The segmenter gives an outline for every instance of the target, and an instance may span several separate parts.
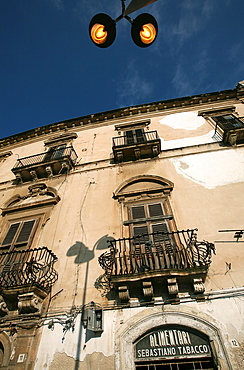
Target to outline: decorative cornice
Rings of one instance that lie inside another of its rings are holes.
[[[41,207],[51,205],[57,204],[59,202],[60,198],[55,188],[49,187],[43,183],[39,183],[28,187],[28,193],[22,197],[18,194],[9,199],[2,209],[2,217],[6,214],[18,211],[37,207]],[[27,203],[24,202],[29,199]]]
[[[217,108],[211,109],[207,109],[199,111],[198,114],[199,116],[208,117],[216,116],[225,114],[229,114],[233,113],[236,109],[236,107],[234,106],[227,106],[225,107],[220,107],[216,109]]]
[[[46,146],[50,146],[57,145],[70,142],[78,137],[79,136],[75,133],[62,133],[60,134],[50,138],[44,142],[45,147]]]
[[[134,106],[88,115],[50,124],[33,129],[7,137],[0,140],[0,148],[6,147],[6,146],[23,142],[23,141],[39,137],[53,133],[63,132],[75,128],[93,124],[103,123],[109,120],[118,119],[122,119],[135,116],[139,114],[151,113],[176,108],[188,107],[205,104],[207,103],[224,101],[232,99],[241,100],[244,96],[244,89],[242,83],[239,83],[235,89],[224,90],[219,92],[215,92],[167,100],[150,103]]]

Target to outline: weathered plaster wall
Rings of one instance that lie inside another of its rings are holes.
[[[63,344],[61,339],[63,335],[61,325],[56,323],[53,331],[45,327],[37,358],[35,369],[46,368],[53,369],[65,369],[69,366],[75,366],[75,361],[79,359],[80,365],[79,369],[104,370],[106,365],[108,369],[129,370],[134,370],[134,360],[133,341],[148,330],[158,326],[171,323],[180,324],[192,327],[206,333],[215,343],[222,369],[227,370],[242,368],[244,365],[242,353],[244,338],[244,325],[243,320],[244,300],[242,296],[236,296],[233,300],[232,295],[228,298],[223,299],[218,295],[214,296],[212,300],[199,303],[187,302],[174,306],[168,306],[160,305],[146,308],[138,307],[104,311],[104,331],[100,337],[87,337],[86,329],[80,326],[80,317],[77,318],[74,332],[67,332]],[[114,363],[114,354],[117,359]],[[95,362],[99,360],[99,364]]]
[[[127,344],[130,350],[132,334],[128,334],[131,326],[135,337],[152,326],[167,323],[167,312],[186,314],[191,326],[195,317],[217,328],[222,339],[223,350],[220,350],[222,365],[221,369],[238,369],[244,367],[243,360],[243,291],[233,292],[232,288],[238,289],[244,286],[243,265],[244,252],[241,243],[226,243],[226,235],[219,233],[221,229],[243,229],[244,205],[243,199],[244,189],[244,150],[242,145],[235,148],[221,146],[213,137],[213,126],[203,118],[198,116],[198,110],[177,113],[173,108],[170,114],[148,113],[135,119],[152,119],[148,130],[157,130],[162,142],[163,152],[156,158],[120,164],[114,164],[112,160],[112,137],[119,135],[114,129],[115,124],[134,121],[130,118],[74,129],[78,136],[72,143],[78,155],[77,167],[68,174],[38,181],[56,189],[61,200],[57,204],[52,206],[49,216],[41,226],[34,240],[35,247],[45,245],[57,255],[58,261],[55,265],[59,277],[52,290],[49,311],[49,315],[63,315],[70,312],[71,308],[81,309],[85,303],[94,301],[104,307],[104,332],[99,336],[88,337],[80,321],[80,313],[76,319],[74,332],[68,331],[63,341],[63,327],[56,322],[53,331],[47,328],[48,319],[43,329],[35,369],[74,369],[89,370],[133,370],[133,349],[128,354],[120,350]],[[185,291],[186,301],[177,306],[164,306],[161,299],[159,306],[129,308],[112,310],[114,301],[106,299],[94,285],[96,281],[104,271],[98,264],[97,257],[107,249],[106,241],[109,237],[118,238],[129,235],[128,226],[123,226],[122,207],[117,200],[113,199],[113,193],[118,186],[132,177],[145,174],[163,177],[175,183],[170,198],[171,205],[178,229],[199,228],[198,239],[215,242],[216,254],[213,258],[205,284],[207,292],[211,293],[211,300],[196,303],[189,299],[189,295]],[[0,164],[1,175],[0,190],[0,207],[3,208],[6,201],[16,194],[25,196],[31,183],[21,184],[17,186],[12,183],[14,176],[11,171],[16,159],[44,152],[44,141],[50,136],[46,135],[42,140],[32,139],[23,144],[15,144],[10,148],[13,154]],[[0,217],[0,236],[1,242],[6,228],[6,217]],[[244,115],[243,106],[238,106],[239,113]],[[237,340],[238,347],[233,347],[232,340]],[[206,326],[197,324],[201,330],[206,330]],[[231,264],[231,268],[227,271],[226,263]],[[187,319],[182,320],[186,325]]]

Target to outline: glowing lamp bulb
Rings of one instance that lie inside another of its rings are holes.
[[[102,44],[106,41],[108,33],[104,30],[105,28],[105,26],[101,24],[95,23],[91,29],[91,37],[93,41],[97,44]]]
[[[140,34],[141,39],[144,44],[151,44],[154,40],[156,38],[157,32],[153,24],[149,23],[148,24],[144,24],[142,27],[142,31],[141,29]]]
[[[131,33],[132,38],[136,45],[144,48],[149,46],[154,42],[157,37],[158,29],[157,23],[155,19],[152,15],[145,13],[138,15],[132,24]]]
[[[92,18],[89,25],[89,34],[92,41],[95,45],[101,48],[106,48],[110,46],[114,41],[116,36],[116,24],[111,17],[106,14],[102,13],[99,13]]]

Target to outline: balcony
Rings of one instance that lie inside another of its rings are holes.
[[[77,159],[77,155],[73,147],[67,147],[65,148],[59,148],[51,150],[47,152],[31,156],[18,159],[16,165],[12,168],[12,172],[15,174],[17,182],[25,182],[50,177],[57,175],[66,173],[74,167]]]
[[[223,116],[213,117],[214,121],[216,122],[215,131],[215,135],[220,134],[221,134],[222,139],[224,144],[237,145],[235,144],[243,143],[244,141],[244,117],[235,117],[234,115],[231,115],[227,116]]]
[[[205,288],[203,284],[211,261],[211,254],[215,252],[214,244],[204,241],[201,242],[197,241],[196,229],[184,230],[167,233],[159,233],[147,234],[131,238],[125,238],[109,241],[110,250],[102,254],[99,258],[99,262],[113,286],[118,289],[121,297],[129,297],[129,291],[133,286],[139,288],[138,282],[142,282],[142,287],[146,295],[153,296],[152,292],[154,283],[166,284],[170,295],[176,295],[180,292],[178,283],[183,284],[191,284],[194,293],[203,293]]]
[[[0,314],[3,315],[8,309],[11,311],[18,308],[21,313],[26,313],[39,311],[43,299],[47,296],[58,277],[57,273],[54,269],[53,266],[57,259],[56,255],[46,247],[32,249],[19,251],[5,252],[0,253],[0,293],[5,301],[4,304],[0,303]],[[1,309],[3,305],[5,310]]]
[[[18,288],[24,286],[36,285],[48,292],[57,279],[57,272],[53,268],[54,263],[56,262],[57,258],[47,247],[42,247],[38,248],[20,251],[4,252],[0,253],[0,289]]]
[[[158,136],[157,131],[147,131],[149,132],[144,132],[140,136],[132,135],[129,137],[125,135],[113,138],[113,150],[115,161],[119,162],[131,160],[135,160],[143,158],[150,158],[158,156],[161,150],[161,141]]]

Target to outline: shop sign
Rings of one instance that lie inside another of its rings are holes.
[[[163,326],[151,331],[141,338],[135,343],[135,352],[136,360],[151,360],[159,358],[171,358],[178,357],[176,358],[199,357],[211,357],[211,351],[208,339],[201,333],[193,329],[180,326]]]

